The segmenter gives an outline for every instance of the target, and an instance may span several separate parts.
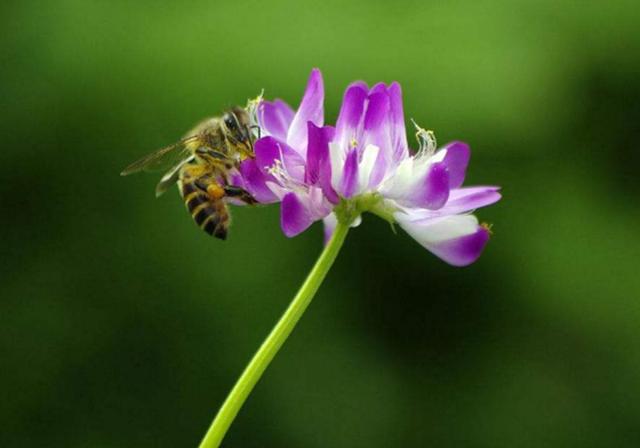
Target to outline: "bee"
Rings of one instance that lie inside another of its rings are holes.
[[[253,144],[256,138],[251,121],[251,110],[237,106],[226,111],[222,117],[212,117],[204,120],[195,126],[184,138],[173,144],[158,150],[129,165],[120,174],[124,176],[142,171],[149,171],[169,168],[156,186],[156,198],[161,195],[176,183],[188,210],[196,224],[208,234],[223,240],[226,238],[230,221],[230,214],[227,203],[229,200],[252,205],[258,203],[251,194],[241,187],[232,185],[231,173],[237,169],[241,161],[254,156]]]

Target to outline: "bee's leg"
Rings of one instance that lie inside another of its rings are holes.
[[[242,188],[238,187],[230,186],[226,185],[224,188],[225,195],[229,197],[238,199],[247,204],[252,205],[259,203],[249,192]]]
[[[196,153],[201,156],[207,156],[215,160],[227,160],[228,156],[222,152],[206,147],[202,146],[204,147],[197,148]]]
[[[251,125],[253,126],[249,126],[249,129],[257,129],[258,136],[257,139],[260,139],[261,137],[261,130],[260,126],[256,125]]]

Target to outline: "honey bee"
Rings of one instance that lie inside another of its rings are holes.
[[[256,138],[254,131],[256,127],[251,125],[251,110],[237,106],[226,111],[222,117],[212,117],[204,120],[195,126],[185,137],[174,144],[160,149],[133,163],[120,173],[124,176],[142,171],[149,171],[169,168],[156,186],[156,198],[177,182],[182,197],[190,214],[197,225],[207,233],[222,240],[226,239],[230,218],[227,202],[233,200],[252,205],[257,202],[248,191],[231,183],[231,172],[238,168],[241,160],[254,157],[253,144]]]

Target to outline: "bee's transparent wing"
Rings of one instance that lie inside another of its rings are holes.
[[[181,169],[184,165],[190,162],[194,157],[190,157],[180,161],[168,171],[165,174],[161,179],[157,185],[155,191],[156,197],[160,196],[171,187],[175,184],[179,177]]]
[[[122,177],[128,175],[142,171],[152,171],[165,170],[170,168],[174,168],[192,157],[192,152],[188,149],[187,144],[197,140],[199,136],[192,136],[181,140],[174,144],[160,149],[134,162],[125,168],[121,173]]]

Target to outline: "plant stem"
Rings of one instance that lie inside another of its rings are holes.
[[[248,364],[223,404],[208,430],[201,443],[199,448],[218,448],[227,431],[243,404],[270,363],[292,331],[313,298],[337,256],[344,242],[349,229],[349,224],[344,222],[338,222],[332,237],[325,247],[319,258],[297,294],[281,318]]]

